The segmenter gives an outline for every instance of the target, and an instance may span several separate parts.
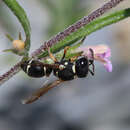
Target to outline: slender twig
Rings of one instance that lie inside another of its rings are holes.
[[[110,9],[114,7],[124,0],[110,0],[110,1],[106,3],[101,7],[94,11],[90,14],[87,16],[86,16],[75,23],[66,29],[62,32],[61,32],[55,36],[50,39],[49,41],[45,41],[43,45],[41,45],[39,49],[35,50],[32,54],[32,56],[34,56],[38,55],[42,52],[48,48],[46,47],[50,47],[58,42],[62,40],[69,35],[74,32],[75,32],[82,27],[89,23],[97,18],[102,15]]]
[[[0,77],[0,85],[1,85],[8,80],[14,75],[20,71],[21,70],[20,66],[21,62],[20,62],[15,65],[8,71],[2,75]]]
[[[66,29],[50,39],[49,41],[44,42],[44,44],[42,45],[32,53],[33,58],[34,57],[38,55],[45,50],[46,50],[47,47],[50,47],[55,44],[62,40],[66,37],[70,35],[71,33],[75,32],[82,27],[86,25],[97,18],[105,13],[112,8],[118,5],[121,2],[126,0],[111,0],[109,1],[102,6],[102,7],[97,9],[87,16],[86,16]],[[8,71],[2,75],[0,77],[0,85],[2,85],[5,81],[9,80],[12,76],[19,72],[21,68],[20,67],[21,62],[18,63]]]

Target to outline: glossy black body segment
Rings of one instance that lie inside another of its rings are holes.
[[[87,58],[85,57],[83,57],[79,59],[75,62],[75,69],[77,77],[82,78],[87,76],[89,69],[89,62]]]
[[[64,68],[60,70],[61,69],[54,69],[53,71],[55,76],[56,76],[62,80],[65,81],[74,79],[75,73],[73,71],[72,66],[73,68],[73,63],[71,63],[71,62],[67,60],[63,60],[63,61],[56,63],[62,66],[64,66]]]
[[[62,60],[59,62],[54,63],[60,67],[58,68],[52,68],[54,67],[47,65],[49,66],[45,66],[45,64],[37,60],[32,60],[23,62],[21,65],[21,67],[25,73],[27,73],[30,77],[39,78],[45,76],[49,76],[53,70],[53,74],[60,79],[64,81],[72,80],[76,77],[81,78],[86,77],[89,71],[93,76],[94,72],[92,72],[89,68],[89,67],[92,63],[86,58],[88,57],[80,57],[80,58],[75,61],[76,62],[72,62],[69,60]],[[60,69],[61,68],[63,69]]]
[[[55,63],[51,64],[47,64],[43,63],[38,60],[33,60],[24,61],[21,65],[21,67],[25,73],[32,77],[39,78],[37,77],[49,76],[53,70],[53,74],[57,77],[58,77],[58,80],[52,82],[41,88],[35,93],[30,97],[22,102],[25,104],[31,103],[39,99],[40,97],[51,89],[63,82],[71,80],[73,80],[75,77],[82,78],[86,77],[89,72],[93,77],[95,69],[94,62],[94,53],[92,49],[89,49],[89,50],[91,54],[91,59],[87,59],[89,58],[87,56],[83,56],[81,57],[80,55],[75,57],[70,58],[69,60],[65,60],[65,56],[67,49],[70,49],[67,47],[64,48],[64,53],[60,61],[57,60],[50,51],[50,48],[48,48],[48,52],[50,57],[53,61]],[[91,69],[90,70],[90,65],[93,68]],[[84,37],[83,41],[85,39]]]
[[[27,73],[30,77],[39,78],[45,76],[45,75],[48,76],[51,74],[52,70],[53,69],[45,66],[43,66],[45,65],[41,62],[37,60],[33,60],[31,61],[26,61],[21,64],[21,67],[25,73]]]
[[[89,60],[86,56],[83,56],[75,59],[75,61],[71,60],[73,59],[65,60],[64,59],[64,55],[63,58],[59,61],[58,62],[56,58],[54,64],[45,64],[37,60],[32,60],[26,61],[21,64],[21,67],[25,73],[26,73],[31,77],[37,78],[45,76],[49,76],[53,70],[53,74],[57,77],[58,77],[58,80],[52,82],[41,88],[35,93],[30,97],[22,102],[22,103],[27,104],[31,103],[39,99],[40,97],[51,89],[63,82],[67,81],[72,80],[76,77],[81,78],[87,77],[87,74],[90,73],[92,75],[94,75],[94,60],[92,59]],[[91,71],[90,66],[92,66],[92,70]]]

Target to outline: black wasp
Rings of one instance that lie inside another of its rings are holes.
[[[43,63],[38,60],[30,60],[26,61],[21,64],[21,67],[25,73],[27,73],[30,77],[39,78],[45,76],[49,76],[53,71],[53,73],[57,78],[58,76],[58,80],[55,81],[39,89],[39,90],[26,100],[23,102],[26,104],[31,103],[36,100],[41,96],[47,92],[47,91],[56,86],[62,82],[72,80],[77,77],[80,78],[86,77],[89,72],[93,75],[94,75],[94,59],[93,61],[94,54],[92,49],[90,49],[90,50],[92,57],[93,58],[89,59],[85,56],[78,57],[74,57],[68,60],[65,60],[65,56],[68,48],[67,46],[64,50],[64,52],[63,56],[60,61],[57,60],[50,51],[50,49],[48,49],[48,52],[50,57],[54,62],[54,64],[47,64]],[[91,64],[92,66],[92,71],[90,68]]]

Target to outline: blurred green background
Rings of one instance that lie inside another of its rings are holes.
[[[129,38],[130,30],[130,18],[113,25],[109,26],[90,35],[85,39],[84,45],[108,44],[112,51],[113,72],[109,73],[106,71],[100,63],[96,63],[96,70],[94,78],[90,75],[86,78],[70,81],[50,91],[38,101],[29,105],[22,105],[20,101],[37,89],[43,85],[46,80],[50,81],[55,79],[52,74],[49,78],[32,79],[22,72],[19,73],[0,87],[0,129],[3,130],[72,130],[130,130],[130,79],[129,81],[130,73],[130,36]],[[43,42],[64,29],[92,11],[101,6],[106,0],[101,0],[97,1],[93,0],[17,0],[26,12],[30,21],[32,30],[31,45],[31,49],[30,53],[41,45]],[[0,1],[0,44],[1,42],[0,51],[0,74],[2,74],[19,61],[20,57],[10,53],[4,53],[1,51],[11,47],[11,43],[6,39],[5,34],[8,33],[16,39],[20,30],[24,37],[24,33],[19,22],[2,1]],[[116,8],[113,11],[128,7],[130,2],[126,1]]]

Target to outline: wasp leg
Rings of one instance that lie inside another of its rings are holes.
[[[95,73],[93,73],[95,72],[89,69],[89,73],[90,72],[93,77]]]
[[[57,62],[57,60],[53,54],[51,53],[50,48],[49,46],[48,48],[48,52],[51,59],[55,62]]]
[[[64,60],[66,54],[68,49],[71,47],[67,46],[64,48],[64,53],[62,58],[61,61]],[[74,57],[69,60],[72,61],[72,62],[76,60],[80,55],[78,56],[74,56]],[[79,42],[84,42],[84,41],[86,37],[87,36],[83,37],[83,39]]]
[[[70,61],[73,62],[80,56],[82,55],[80,53],[80,55],[72,57],[71,59],[70,57]],[[87,36],[83,37],[83,39],[81,39],[80,43],[81,41],[81,43],[85,41],[84,40],[87,38],[85,37]]]
[[[95,70],[94,60],[89,60],[89,66],[92,65],[92,70],[94,74]]]
[[[65,82],[61,80],[58,80],[54,81],[46,85],[39,89],[33,94],[31,94],[33,95],[28,98],[22,101],[23,104],[29,104],[37,100],[46,93],[50,90],[58,85],[63,82]]]
[[[71,58],[70,59],[71,62],[74,62],[80,55],[79,56],[75,56]]]
[[[68,49],[71,47],[67,46],[64,48],[64,53],[60,61],[64,60],[65,57]]]

